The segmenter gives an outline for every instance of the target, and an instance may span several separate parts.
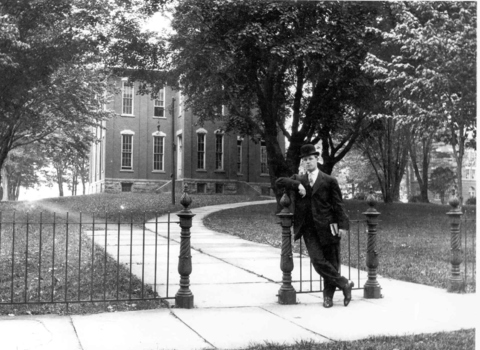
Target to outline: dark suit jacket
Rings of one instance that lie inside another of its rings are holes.
[[[294,198],[292,198],[294,205],[294,240],[299,239],[305,231],[304,223],[305,223],[306,214],[311,211],[316,230],[319,236],[321,246],[339,242],[340,238],[331,234],[330,227],[330,223],[337,223],[340,229],[349,229],[349,219],[345,212],[340,188],[336,179],[324,173],[319,170],[318,176],[312,190],[310,188],[307,175],[294,175],[290,178],[284,177],[277,179],[276,184],[278,189],[284,188],[293,192]],[[299,184],[302,184],[307,190],[307,194],[302,198],[298,191]]]

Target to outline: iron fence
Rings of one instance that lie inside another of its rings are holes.
[[[363,289],[363,284],[366,279],[366,271],[361,271],[360,266],[364,266],[365,256],[365,252],[362,253],[360,246],[365,243],[365,234],[366,224],[365,220],[350,220],[350,230],[347,231],[347,235],[342,237],[340,246],[341,256],[340,260],[347,269],[347,272],[340,269],[340,273],[345,277],[355,282],[355,287],[352,289]],[[304,247],[303,239],[301,239],[298,247],[299,259],[299,279],[292,281],[298,286],[297,293],[314,293],[323,291],[323,279],[316,273],[312,264]],[[307,262],[303,261],[308,258]]]
[[[463,250],[464,260],[463,258],[465,284],[467,289],[471,289],[474,291],[476,287],[476,220],[475,216],[476,212],[473,210],[470,211],[466,210],[463,215],[462,219],[460,221],[460,233],[463,240]]]
[[[101,216],[80,214],[59,216],[55,213],[34,213],[0,212],[0,304],[42,304],[100,302],[171,299],[169,284],[171,279],[170,262],[171,242],[178,244],[171,239],[171,224],[180,222],[171,220],[169,212],[166,221],[158,221],[158,213],[144,213],[142,217],[120,216],[115,220],[107,213]],[[147,218],[154,217],[150,222]]]

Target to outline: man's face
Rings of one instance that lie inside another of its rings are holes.
[[[302,159],[305,165],[306,170],[310,172],[315,170],[317,167],[318,156],[310,155],[311,156],[303,157]]]

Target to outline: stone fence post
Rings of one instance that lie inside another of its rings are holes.
[[[463,214],[461,208],[459,208],[460,200],[456,197],[454,197],[448,202],[452,208],[447,214],[449,216],[450,220],[451,248],[451,274],[449,278],[447,289],[448,292],[453,292],[457,293],[465,291],[465,281],[460,272],[460,265],[463,260],[461,246],[461,240],[460,225],[461,217]]]
[[[192,271],[192,265],[190,239],[191,235],[190,229],[192,226],[192,219],[194,215],[188,208],[192,201],[192,200],[188,194],[188,186],[185,184],[182,198],[181,196],[180,204],[185,208],[177,214],[180,219],[181,234],[179,263],[178,264],[178,271],[180,275],[180,288],[175,296],[175,306],[178,308],[182,308],[189,309],[194,307],[194,297],[190,289],[190,279],[189,277]]]
[[[369,207],[363,214],[366,216],[367,220],[368,235],[366,264],[368,269],[368,279],[364,286],[364,298],[370,298],[374,299],[383,297],[381,293],[381,287],[377,280],[377,269],[379,264],[378,253],[376,249],[377,243],[377,234],[378,216],[381,214],[375,209],[376,201],[375,196],[372,188],[366,200]]]
[[[280,223],[282,227],[282,235],[281,258],[280,267],[283,273],[282,278],[282,285],[278,293],[278,302],[281,304],[296,304],[296,292],[292,284],[292,277],[291,273],[294,267],[292,253],[291,232],[291,228],[293,221],[293,215],[288,208],[291,203],[291,201],[286,191],[285,191],[280,201],[283,208],[277,215],[281,221]]]

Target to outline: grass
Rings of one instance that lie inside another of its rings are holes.
[[[37,203],[33,202],[29,205],[34,208],[39,205],[43,207],[52,207],[77,213],[80,212],[92,215],[100,219],[109,219],[116,223],[119,219],[123,222],[129,222],[133,218],[134,221],[141,221],[146,214],[147,220],[155,216],[177,211],[182,210],[184,206],[180,205],[182,194],[178,192],[175,199],[175,205],[172,204],[171,193],[152,194],[150,193],[133,193],[125,192],[123,193],[107,193],[69,197],[61,197],[42,200]],[[256,200],[260,200],[260,198],[243,195],[217,195],[196,194],[189,195],[192,200],[189,209],[213,205]]]
[[[378,274],[383,276],[410,282],[418,283],[446,289],[451,268],[450,257],[450,222],[446,213],[450,210],[449,206],[429,204],[405,203],[396,203],[390,204],[378,203],[376,208],[380,212],[377,236],[377,250],[379,254]],[[275,216],[276,204],[250,206],[213,213],[205,219],[205,225],[214,230],[235,235],[248,240],[269,244],[276,247],[281,247],[281,227],[276,223],[280,220]],[[469,221],[468,228],[469,238],[466,251],[466,259],[461,266],[462,273],[467,263],[467,292],[474,292],[476,288],[475,278],[471,275],[476,262],[476,256],[475,245],[472,240],[475,233],[475,221]],[[365,269],[367,235],[362,225],[359,230],[359,236],[352,238],[353,243],[360,239],[360,256],[356,256],[354,252],[351,258],[351,265]],[[349,200],[345,202],[346,209],[351,220],[364,220],[363,213],[368,207],[365,201]],[[475,206],[468,206],[463,209],[467,209],[469,218],[475,218]],[[342,243],[342,261],[347,261],[346,239]],[[294,245],[294,251],[299,252],[299,245],[298,240]],[[462,249],[465,250],[464,241],[462,241]],[[351,233],[356,236],[356,231]]]
[[[0,314],[8,315],[31,314],[76,314],[160,308],[163,304],[158,300],[140,300],[142,288],[145,298],[154,298],[155,294],[150,286],[142,286],[141,280],[131,275],[128,266],[118,263],[98,246],[92,246],[91,240],[84,235],[83,230],[91,228],[93,217],[101,223],[111,220],[115,223],[119,221],[140,224],[154,216],[183,209],[180,203],[180,194],[176,199],[176,205],[171,205],[171,194],[155,194],[122,193],[118,194],[101,194],[47,199],[33,202],[0,202],[1,217],[0,238]],[[217,204],[260,199],[243,196],[193,195],[191,208]],[[120,302],[90,302],[90,300],[127,299]],[[82,231],[78,223],[80,210],[83,214]],[[66,223],[66,212],[69,212],[68,229]],[[66,300],[75,302],[65,304]],[[29,223],[27,232],[27,214]]]
[[[285,345],[269,343],[263,344],[253,345],[244,350],[414,350],[449,350],[453,349],[460,350],[475,350],[475,330],[472,329],[449,332],[444,332],[429,334],[422,334],[407,336],[402,336],[388,337],[390,336],[375,337],[349,342],[343,341],[339,342],[319,343],[304,341],[299,342],[293,345]]]

